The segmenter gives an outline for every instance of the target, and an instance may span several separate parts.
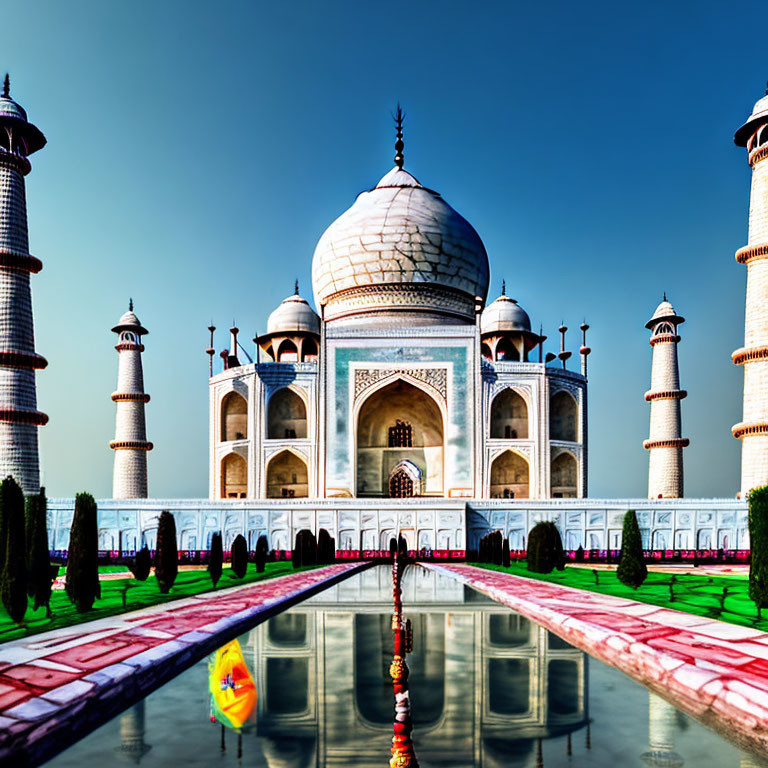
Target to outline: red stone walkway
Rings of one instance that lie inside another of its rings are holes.
[[[768,633],[630,600],[557,585],[466,565],[426,565],[461,580],[493,599],[506,605],[598,659],[616,667],[708,725],[753,750],[768,754]]]
[[[37,765],[151,692],[225,643],[274,614],[336,583],[370,564],[350,563],[330,566],[180,600],[37,635],[0,645],[0,765],[18,768]]]

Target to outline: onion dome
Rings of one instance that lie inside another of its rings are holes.
[[[314,253],[312,275],[316,307],[324,307],[324,319],[329,320],[353,314],[387,311],[430,312],[457,317],[470,322],[474,319],[476,299],[485,300],[488,288],[489,266],[486,250],[476,230],[436,192],[421,185],[416,178],[397,165],[372,189],[360,194],[351,208],[334,221],[319,240]]]
[[[663,301],[659,304],[650,320],[646,324],[645,328],[652,329],[658,322],[667,321],[676,325],[680,325],[686,320],[677,314],[672,305],[667,299],[665,294]]]
[[[26,110],[10,97],[10,84],[9,77],[6,73],[0,98],[0,125],[16,130],[26,143],[25,151],[21,153],[28,155],[42,148],[47,142],[41,131],[28,120]]]
[[[129,305],[129,310],[122,315],[117,325],[112,328],[112,332],[119,333],[122,331],[132,331],[140,335],[147,335],[148,331],[142,326],[139,320],[133,311],[133,303],[131,298]]]
[[[734,141],[737,146],[746,147],[748,140],[760,126],[768,122],[768,88],[765,96],[758,100],[754,106],[752,113],[745,123],[737,130],[734,136]]]
[[[267,323],[267,334],[275,334],[282,333],[291,334],[301,332],[320,335],[320,318],[305,299],[299,295],[297,286],[297,292],[283,300],[279,306],[270,314]]]
[[[485,308],[480,319],[480,326],[481,334],[512,332],[531,332],[530,317],[514,299],[503,294]]]

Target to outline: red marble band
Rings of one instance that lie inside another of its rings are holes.
[[[732,433],[735,438],[740,439],[745,436],[758,435],[768,435],[768,422],[742,422],[732,426]]]
[[[38,411],[27,411],[12,409],[0,409],[0,421],[31,425],[42,426],[48,422],[49,418],[46,414]]]
[[[768,258],[768,243],[759,243],[761,244],[750,245],[743,247],[736,252],[735,259],[739,264],[746,264],[754,260]]]
[[[128,351],[133,350],[141,352],[145,350],[144,344],[126,343],[119,343],[115,348],[118,352],[123,351]]]
[[[749,348],[745,347],[737,350],[732,353],[732,359],[734,364],[739,365],[749,362],[768,358],[768,346],[762,346]]]
[[[671,439],[657,440],[647,440],[643,442],[643,447],[646,449],[663,448],[683,448],[688,446],[690,442],[688,438],[669,438]]]
[[[147,403],[150,401],[150,394],[134,393],[113,393],[111,396],[112,401],[116,402],[127,401],[133,401]]]
[[[591,352],[591,348],[586,346],[582,346],[581,348],[580,346],[579,354],[582,355],[589,355]]]
[[[13,253],[4,250],[0,250],[0,267],[14,268],[36,273],[40,272],[43,266],[42,262],[34,256]]]
[[[111,449],[119,450],[126,449],[142,450],[151,451],[154,447],[152,443],[148,441],[140,441],[111,441],[109,445]]]
[[[649,342],[652,347],[658,343],[670,342],[668,343],[678,343],[680,340],[680,336],[672,334],[661,334],[651,337]]]
[[[0,366],[8,367],[21,368],[44,369],[48,364],[47,360],[43,357],[35,353],[29,353],[13,351],[0,351]]]
[[[662,399],[681,400],[687,397],[687,390],[667,390],[665,391],[649,391],[645,393],[645,400],[649,402]]]

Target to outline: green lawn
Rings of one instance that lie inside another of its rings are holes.
[[[670,574],[649,571],[646,581],[636,590],[624,585],[617,579],[615,570],[607,571],[594,571],[590,569],[568,566],[562,571],[556,570],[549,574],[536,574],[528,571],[525,562],[514,562],[508,568],[488,564],[472,563],[479,567],[525,577],[635,600],[710,618],[768,631],[768,611],[764,611],[762,620],[758,620],[755,605],[748,595],[748,579],[743,576],[710,576],[693,573],[675,574],[673,583]],[[670,587],[675,598],[671,600]],[[726,587],[727,593],[723,599],[723,592]]]
[[[161,595],[154,575],[150,575],[146,581],[140,582],[133,579],[115,579],[101,582],[101,598],[96,600],[93,609],[85,613],[77,613],[63,590],[53,591],[51,599],[52,618],[47,618],[45,608],[33,611],[29,608],[25,616],[25,626],[14,625],[0,605],[0,643],[42,632],[162,603],[212,590],[212,583],[207,570],[179,571],[173,587],[167,595]],[[295,572],[290,561],[267,563],[265,573],[257,573],[255,564],[249,563],[247,572],[243,580],[232,577],[230,567],[225,565],[217,590],[275,577]],[[125,570],[114,566],[100,567],[100,573],[113,573],[117,570]],[[309,570],[312,566],[297,570]]]

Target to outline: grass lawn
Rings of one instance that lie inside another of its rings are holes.
[[[57,590],[52,593],[50,606],[53,616],[47,619],[44,607],[34,612],[29,608],[25,616],[25,626],[15,625],[0,605],[0,643],[50,630],[68,626],[150,606],[201,593],[212,591],[212,582],[206,569],[179,572],[173,587],[167,595],[161,594],[153,573],[142,583],[132,578],[101,581],[101,598],[97,599],[92,610],[79,615],[63,590]],[[242,580],[231,576],[231,570],[226,564],[218,584],[217,590],[258,581],[309,569],[314,566],[294,570],[288,561],[267,563],[265,573],[257,573],[255,564],[249,562],[247,572]],[[117,569],[113,566],[100,567],[100,573],[114,573]]]
[[[509,568],[477,562],[471,565],[514,575],[631,599],[735,624],[756,628],[768,632],[768,611],[764,611],[762,620],[758,620],[755,605],[748,595],[748,579],[743,576],[712,576],[689,573],[673,575],[659,572],[649,572],[646,581],[636,590],[622,584],[618,579],[615,571],[595,571],[589,568],[568,566],[562,571],[556,570],[549,574],[537,574],[529,572],[524,562],[513,562]]]

